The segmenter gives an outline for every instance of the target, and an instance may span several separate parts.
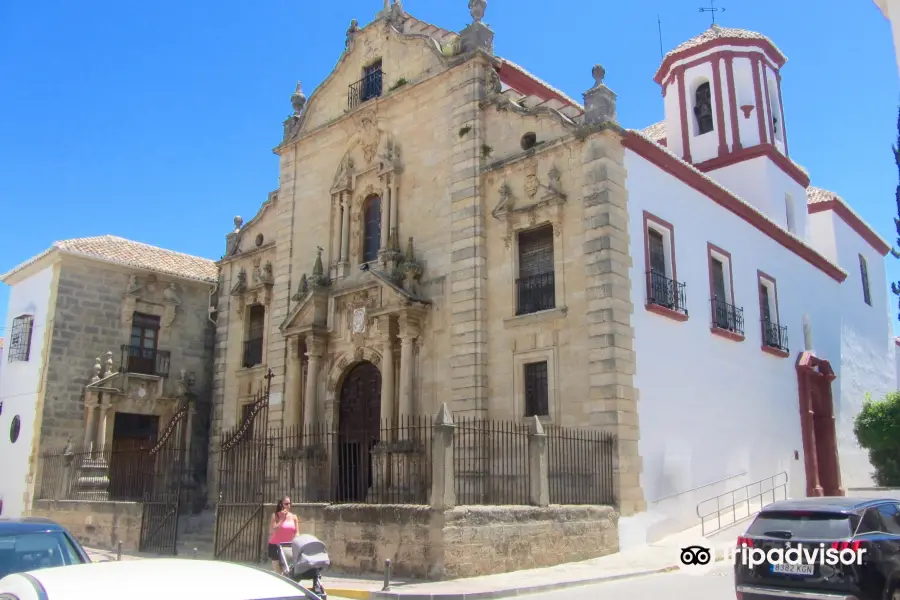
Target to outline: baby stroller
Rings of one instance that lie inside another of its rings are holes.
[[[324,543],[314,536],[307,534],[299,534],[289,543],[280,544],[280,560],[284,575],[297,582],[304,580],[311,580],[313,584],[311,590],[323,600],[327,600],[327,595],[321,583],[321,571],[331,565]]]

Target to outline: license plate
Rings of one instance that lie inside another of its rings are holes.
[[[810,576],[814,575],[814,565],[804,564],[773,564],[771,567],[772,573],[792,575],[799,575]]]

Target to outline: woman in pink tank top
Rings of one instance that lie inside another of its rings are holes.
[[[279,501],[275,512],[270,521],[270,537],[268,543],[268,554],[273,566],[273,570],[278,573],[282,573],[282,568],[280,562],[279,548],[282,543],[290,543],[297,534],[299,526],[299,522],[297,516],[291,513],[291,501],[289,497],[285,497]]]

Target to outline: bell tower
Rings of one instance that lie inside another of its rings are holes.
[[[809,176],[790,159],[786,124],[782,100],[780,71],[787,59],[769,39],[759,33],[713,25],[710,29],[678,46],[666,55],[654,78],[661,87],[664,98],[667,146],[672,152],[721,183],[786,227],[790,224],[799,236],[801,226],[805,226],[805,215],[789,214],[789,196],[802,205]]]

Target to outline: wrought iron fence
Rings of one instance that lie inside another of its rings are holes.
[[[577,505],[614,505],[616,500],[613,472],[616,453],[616,437],[608,432],[582,429],[572,429],[555,426],[545,428],[547,439],[549,494],[550,504]]]
[[[664,307],[687,315],[685,284],[676,281],[667,277],[663,274],[655,271],[647,271],[648,303]]]
[[[522,278],[516,280],[517,292],[517,315],[528,314],[544,310],[555,308],[555,279],[553,271]]]
[[[529,475],[528,442],[529,430],[527,426],[517,422],[456,417],[453,445],[454,451],[454,469],[457,503],[461,505],[469,504],[496,505],[529,505]]]
[[[739,308],[725,302],[718,298],[712,298],[711,302],[712,306],[712,312],[713,326],[717,328],[733,332],[740,335],[744,335],[744,325],[743,308]]]
[[[764,345],[785,352],[789,352],[787,326],[782,326],[778,323],[763,319],[762,324]]]
[[[371,99],[381,96],[383,86],[384,74],[381,69],[375,69],[368,73],[360,80],[351,84],[348,88],[348,109],[352,110],[361,104]]]

